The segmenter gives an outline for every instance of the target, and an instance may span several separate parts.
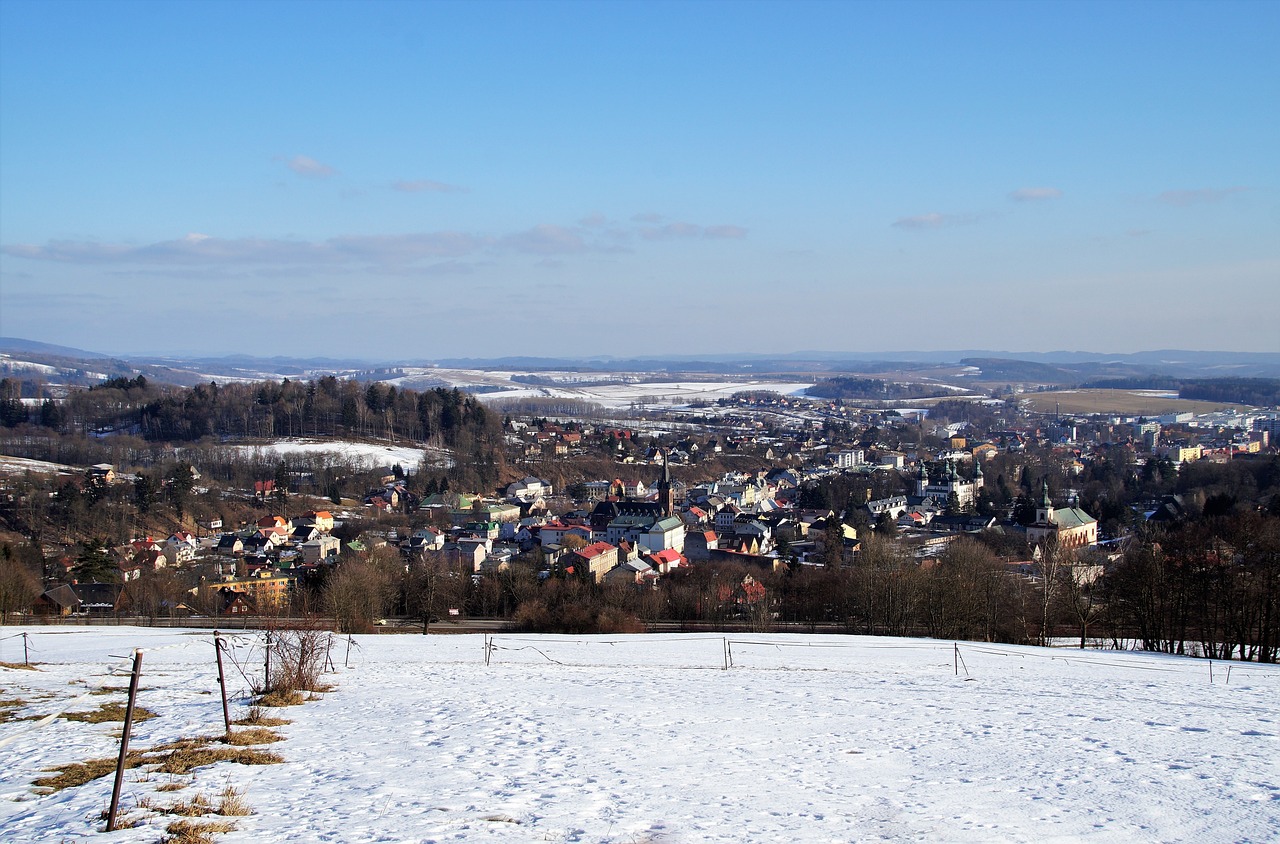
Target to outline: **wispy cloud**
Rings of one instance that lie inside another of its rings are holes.
[[[1057,199],[1062,197],[1063,193],[1060,189],[1052,187],[1029,187],[1016,190],[1008,194],[1011,200],[1019,202],[1033,202]]]
[[[723,225],[705,226],[684,222],[674,222],[659,226],[647,226],[639,228],[639,234],[643,239],[651,241],[681,239],[737,239],[745,237],[747,229],[734,225]]]
[[[411,193],[433,192],[438,193],[448,193],[465,192],[465,188],[459,186],[432,180],[401,180],[393,183],[392,188],[397,191]]]
[[[337,237],[317,242],[252,238],[223,239],[194,233],[180,239],[141,245],[67,241],[52,241],[43,246],[20,244],[5,246],[0,251],[11,256],[52,262],[82,264],[196,265],[257,264],[281,264],[317,266],[359,261],[382,264],[404,263],[426,258],[459,257],[472,253],[484,246],[484,241],[464,233],[439,232],[405,235]]]
[[[661,222],[666,219],[663,215],[653,212],[646,212],[633,215],[632,222],[647,224],[656,224]]]
[[[703,232],[703,237],[710,239],[738,239],[743,238],[747,235],[747,230],[741,226],[733,225],[716,225],[706,227]]]
[[[277,238],[221,238],[196,232],[177,239],[140,244],[63,240],[50,241],[42,245],[25,243],[0,245],[1,254],[23,259],[68,264],[140,267],[254,267],[257,273],[269,267],[316,267],[333,272],[366,268],[387,272],[416,268],[428,262],[519,254],[544,257],[591,253],[613,253],[628,251],[627,240],[638,233],[644,240],[695,239],[735,239],[745,237],[746,229],[735,225],[704,226],[690,223],[672,223],[659,227],[644,227],[635,232],[618,229],[544,224],[499,236],[458,231],[443,231],[377,235],[343,235],[315,241]]]
[[[556,225],[539,225],[525,231],[505,236],[500,242],[501,246],[511,251],[542,255],[567,254],[587,251],[589,246],[580,233],[572,229]]]
[[[342,236],[329,239],[323,246],[336,252],[341,256],[350,257],[375,263],[404,264],[424,259],[443,258],[457,258],[476,253],[486,245],[489,240],[461,232],[443,232],[364,236]]]
[[[136,246],[126,244],[57,240],[42,246],[19,244],[4,247],[2,252],[17,257],[65,263],[92,264],[132,263],[137,264],[172,264],[240,262],[273,263],[277,262],[310,263],[322,252],[322,247],[306,242],[250,238],[234,239],[220,239],[193,232],[180,239]]]
[[[974,223],[980,218],[975,214],[948,214],[936,212],[900,218],[892,223],[893,227],[911,230],[929,230]]]
[[[1156,199],[1163,203],[1180,207],[1185,207],[1198,204],[1216,203],[1234,194],[1247,191],[1247,187],[1240,186],[1225,188],[1210,188],[1171,190],[1163,192]]]
[[[329,178],[338,172],[332,167],[305,155],[297,155],[292,158],[285,160],[285,165],[296,174],[309,178]]]
[[[594,212],[579,220],[579,224],[583,226],[592,228],[601,227],[609,224],[609,219],[603,214],[599,212]]]

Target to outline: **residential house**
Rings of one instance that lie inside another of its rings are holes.
[[[309,511],[305,513],[303,519],[308,522],[314,525],[317,530],[323,533],[327,533],[332,531],[334,527],[334,518],[330,512],[321,510],[322,511]]]
[[[330,534],[320,534],[314,538],[303,543],[299,546],[303,556],[304,563],[314,564],[323,562],[340,554],[341,548],[341,541],[336,537]]]
[[[240,555],[244,553],[244,543],[242,537],[234,533],[224,533],[221,536],[216,547],[218,553],[226,555]]]
[[[660,551],[656,551],[642,558],[651,568],[662,574],[668,574],[671,569],[687,565],[688,561],[675,549],[669,548]]]

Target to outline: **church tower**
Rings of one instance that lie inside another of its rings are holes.
[[[1052,525],[1056,524],[1056,517],[1052,502],[1049,493],[1047,479],[1043,481],[1043,495],[1041,505],[1037,510],[1036,521],[1036,525]]]
[[[665,448],[662,452],[663,460],[663,466],[662,473],[657,483],[657,499],[664,517],[672,516],[675,511],[675,505],[674,492],[672,488],[669,466],[669,455]]]

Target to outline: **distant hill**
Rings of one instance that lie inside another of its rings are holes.
[[[317,378],[325,375],[360,376],[401,367],[541,371],[551,370],[597,373],[641,373],[747,377],[837,377],[843,375],[875,376],[890,380],[897,373],[912,373],[939,380],[953,376],[927,370],[968,367],[978,371],[963,372],[965,382],[1071,385],[1104,379],[1280,377],[1280,353],[1250,353],[1159,350],[1125,354],[1079,352],[905,351],[871,353],[807,351],[776,354],[727,354],[621,358],[607,355],[579,357],[417,358],[372,361],[354,358],[232,355],[219,357],[183,356],[149,356],[121,357],[19,338],[0,338],[0,354],[7,355],[3,374],[12,377],[42,377],[46,384],[86,385],[110,377],[144,375],[154,383],[189,386],[210,381],[255,381]]]
[[[0,353],[15,355],[35,354],[86,360],[98,360],[109,359],[111,356],[85,350],[18,338],[6,337],[0,337]]]

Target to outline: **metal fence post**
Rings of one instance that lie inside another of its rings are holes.
[[[128,700],[126,708],[119,755],[108,816],[106,832],[114,831],[117,815],[119,799],[123,783],[123,777],[126,764],[133,716],[140,677],[143,650],[135,650],[133,670],[130,683]]]

